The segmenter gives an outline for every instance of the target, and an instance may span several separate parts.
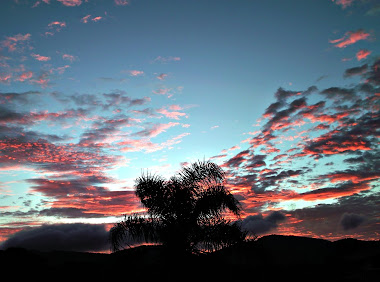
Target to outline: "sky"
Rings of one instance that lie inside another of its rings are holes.
[[[199,160],[210,160],[221,166],[226,174],[226,185],[242,205],[242,227],[258,235],[275,234],[304,236],[334,240],[350,237],[365,240],[379,240],[380,230],[380,166],[379,141],[380,115],[380,6],[377,0],[251,0],[37,0],[6,0],[0,3],[0,243],[3,248],[16,245],[34,248],[88,251],[103,251],[109,249],[105,239],[109,228],[125,214],[144,211],[134,193],[134,180],[146,170],[169,178],[187,164]]]

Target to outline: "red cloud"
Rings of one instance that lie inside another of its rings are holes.
[[[311,201],[330,199],[353,195],[362,191],[370,190],[371,186],[367,183],[358,183],[347,182],[337,187],[331,188],[322,188],[303,193],[294,195],[288,199]]]
[[[359,61],[368,57],[372,52],[365,49],[361,49],[363,50],[359,50],[356,54],[356,57],[358,61]]]
[[[332,183],[344,181],[351,181],[351,182],[356,184],[361,182],[374,180],[380,178],[380,172],[370,172],[352,171],[349,171],[345,172],[336,172],[329,174],[320,176],[319,178],[321,179],[328,178]]]
[[[340,48],[344,48],[348,46],[349,45],[356,43],[357,41],[367,39],[370,35],[370,34],[365,32],[362,30],[361,30],[354,31],[350,31],[345,34],[342,38],[334,40],[330,40],[329,42],[336,45],[333,46]]]

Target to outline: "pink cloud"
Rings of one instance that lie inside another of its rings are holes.
[[[36,59],[36,60],[41,61],[48,61],[52,58],[46,56],[42,56],[38,54],[32,54],[30,55]]]
[[[358,41],[367,39],[370,35],[370,33],[367,33],[362,30],[358,30],[356,31],[350,31],[346,33],[343,37],[335,40],[330,40],[329,42],[336,45],[333,46],[340,48],[344,48],[347,47],[347,46],[355,43]]]
[[[140,76],[144,74],[144,71],[136,70],[131,70],[127,72],[131,75],[129,76]]]
[[[40,84],[39,85],[44,88],[47,87],[50,80],[47,73],[43,73],[36,79],[30,81],[36,84]]]
[[[141,131],[136,133],[136,135],[146,137],[155,137],[163,132],[164,132],[171,127],[179,125],[179,123],[177,122],[170,122],[166,124],[155,124],[149,128],[147,128]]]
[[[184,116],[186,116],[186,114],[182,112],[176,111],[169,111],[163,108],[157,110],[158,113],[162,114],[168,118],[179,120],[179,117]]]
[[[82,0],[56,0],[62,3],[63,5],[72,7],[74,6],[78,6],[82,4]]]
[[[18,43],[21,42],[29,41],[31,37],[31,34],[28,33],[24,35],[20,34],[15,35],[15,36],[8,37],[7,36],[5,40],[1,42],[2,46],[7,47],[8,49],[8,51],[12,52],[16,50],[17,48]]]
[[[164,80],[168,75],[164,73],[161,73],[161,74],[156,77],[156,78],[160,80]]]
[[[358,61],[359,61],[366,58],[367,57],[372,53],[371,51],[363,49],[360,50],[356,53],[356,57]]]
[[[155,94],[160,95],[167,95],[168,98],[171,98],[173,95],[173,88],[168,88],[162,87],[164,88],[160,88],[156,90],[151,91]]]
[[[33,72],[31,71],[27,71],[29,72],[25,72],[20,75],[16,80],[19,81],[23,82],[24,81],[29,79],[32,78],[33,74]]]
[[[62,57],[64,60],[70,60],[68,61],[72,62],[76,60],[78,58],[72,55],[67,54],[63,54]]]
[[[82,22],[84,23],[88,23],[88,21],[91,16],[92,15],[89,15],[85,16],[82,18],[81,19]]]
[[[103,18],[100,16],[93,18],[92,21],[96,22],[101,20]]]
[[[129,4],[129,2],[125,0],[114,0],[115,4],[118,5],[124,6]]]
[[[12,76],[12,74],[0,74],[0,83],[5,83],[9,82]]]
[[[173,104],[174,105],[170,105],[169,108],[169,109],[174,111],[178,111],[183,109],[181,106]]]
[[[50,23],[47,25],[50,27],[66,27],[66,23],[64,22],[55,21]]]
[[[159,56],[157,57],[152,61],[154,62],[158,62],[165,63],[173,61],[179,61],[182,59],[179,57],[174,57],[172,56],[164,57]]]
[[[344,9],[351,5],[354,1],[355,0],[332,0],[333,3],[334,1],[337,5],[341,5],[343,9]]]

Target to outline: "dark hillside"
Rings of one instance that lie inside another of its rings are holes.
[[[166,253],[162,246],[142,246],[117,252],[112,254],[101,254],[57,251],[51,252],[42,252],[13,248],[0,252],[0,261],[3,275],[9,273],[18,277],[61,278],[70,278],[78,276],[85,279],[99,279],[122,278],[127,281],[149,281],[159,278],[172,281],[194,280],[209,281],[234,281],[243,280],[246,275],[251,277],[250,281],[264,281],[288,278],[299,281],[379,281],[380,273],[380,241],[362,241],[351,239],[346,239],[333,242],[325,240],[301,237],[272,235],[260,238],[256,241],[246,242],[214,253],[197,256],[193,255],[173,255]],[[309,277],[304,280],[300,277]]]

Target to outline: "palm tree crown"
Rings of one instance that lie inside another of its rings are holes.
[[[134,214],[125,217],[123,221],[116,223],[110,231],[110,240],[113,251],[119,250],[129,241],[135,242],[140,241],[161,243],[172,250],[191,252],[197,252],[203,250],[213,251],[236,243],[244,240],[246,234],[241,231],[237,223],[225,219],[222,214],[228,210],[238,217],[241,213],[240,204],[235,198],[224,186],[225,177],[221,167],[209,161],[198,161],[186,167],[168,180],[156,175],[144,174],[135,180],[136,194],[140,199],[147,212],[143,215]]]

